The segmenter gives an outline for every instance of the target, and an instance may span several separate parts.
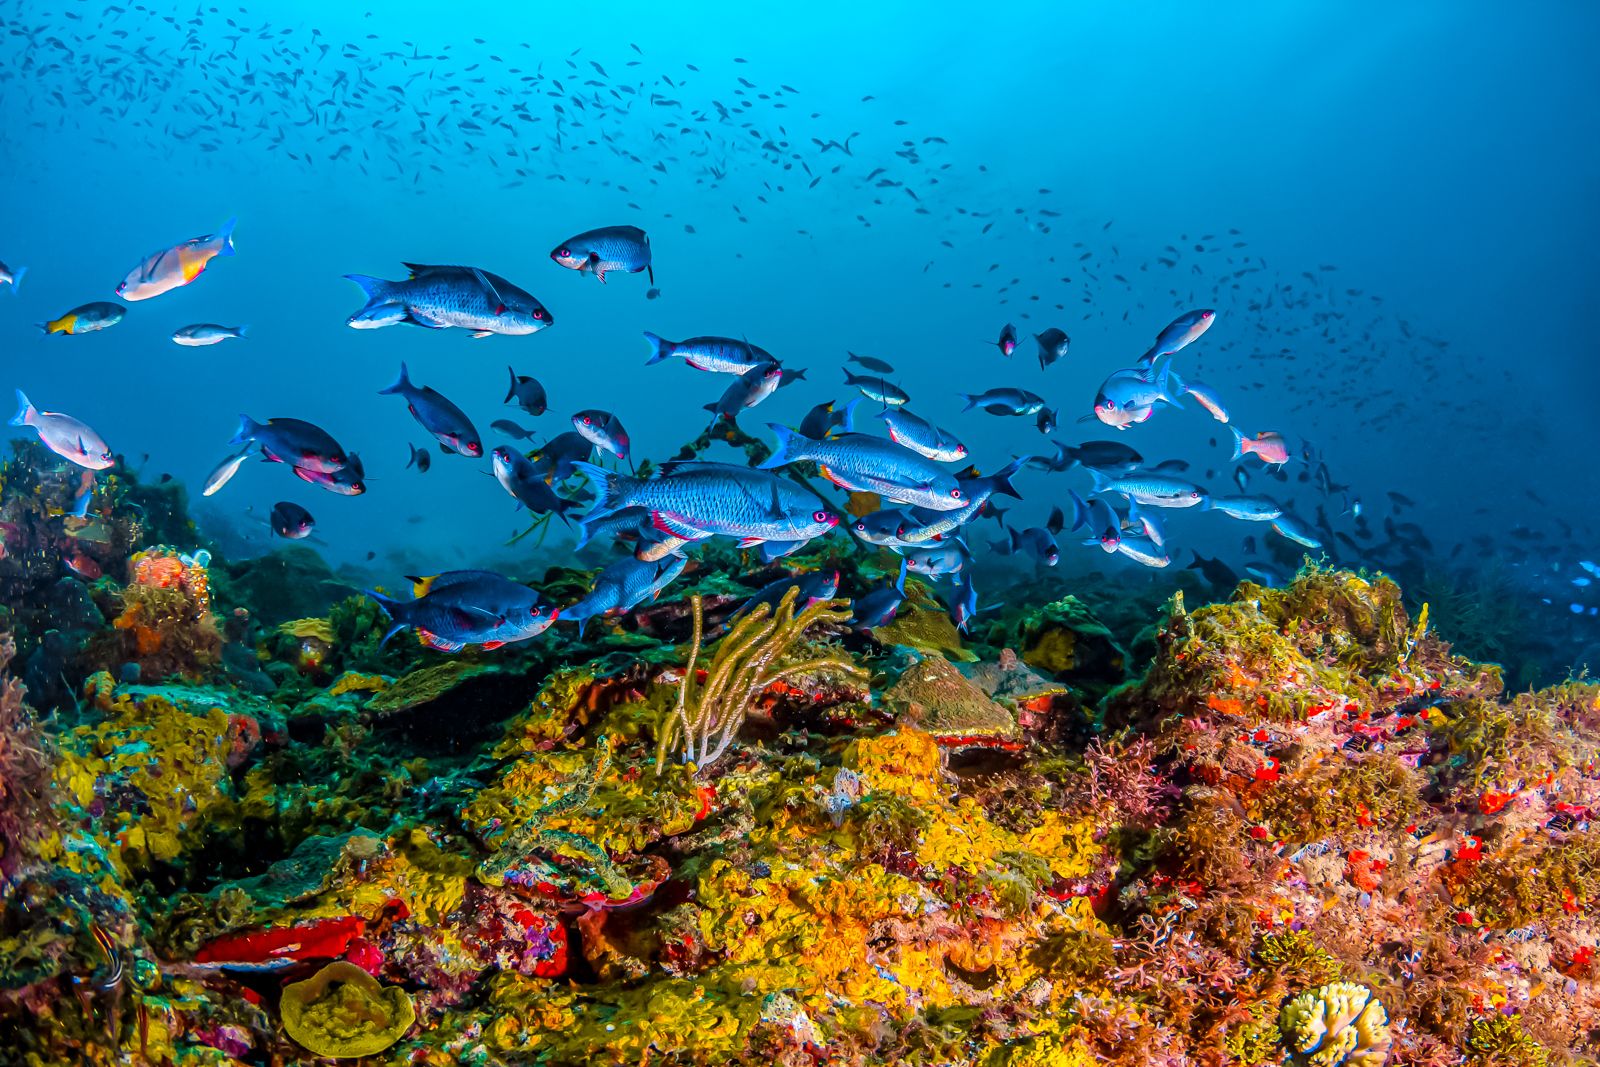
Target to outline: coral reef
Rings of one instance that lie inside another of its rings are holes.
[[[567,628],[491,653],[445,656],[403,639],[381,644],[385,626],[372,602],[327,590],[325,568],[301,548],[242,563],[159,547],[194,542],[177,496],[155,498],[120,470],[94,493],[101,578],[61,582],[30,562],[0,559],[0,587],[18,638],[0,651],[0,1050],[26,1066],[293,1063],[356,1057],[369,1064],[895,1064],[994,1067],[1541,1065],[1597,1056],[1600,890],[1600,686],[1581,681],[1507,694],[1499,670],[1459,655],[1387,577],[1310,567],[1280,589],[1242,583],[1223,604],[1009,599],[961,635],[919,581],[896,624],[854,633],[837,602],[731,613],[776,567],[691,569],[661,600],[579,637]],[[58,544],[71,479],[18,472],[0,497],[18,544]],[[838,567],[845,591],[882,585],[876,554],[828,551],[795,565]],[[539,584],[553,600],[579,589],[583,574],[556,568]],[[44,597],[71,615],[70,639],[49,640]]]

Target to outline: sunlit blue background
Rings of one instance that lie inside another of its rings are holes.
[[[0,4],[0,260],[31,269],[18,297],[0,297],[5,383],[88,421],[137,465],[196,484],[223,454],[240,412],[316,420],[366,460],[371,492],[345,500],[297,482],[285,469],[252,463],[214,501],[213,515],[235,518],[288,498],[313,509],[331,556],[358,561],[371,549],[394,567],[496,557],[521,522],[481,461],[439,456],[426,476],[404,469],[408,444],[428,441],[397,399],[377,396],[400,364],[468,409],[492,446],[494,418],[528,419],[502,404],[508,364],[545,382],[552,402],[541,437],[582,407],[612,408],[631,430],[637,455],[663,457],[695,434],[726,381],[671,362],[646,369],[643,332],[748,336],[809,376],[742,420],[753,431],[835,396],[846,348],[891,360],[920,413],[956,428],[985,468],[1044,445],[1029,421],[958,415],[957,390],[1022,384],[1061,405],[1063,440],[1109,435],[1076,425],[1104,374],[1132,360],[1172,316],[1190,306],[1218,306],[1219,324],[1178,362],[1228,395],[1238,424],[1308,438],[1365,500],[1404,491],[1439,543],[1562,518],[1578,530],[1562,553],[1593,545],[1597,173],[1595,49],[1600,9],[1583,3],[1241,4],[815,4],[769,12],[750,4],[385,4],[380,8],[300,3],[172,9],[10,0]],[[348,330],[362,297],[343,273],[402,277],[401,260],[477,264],[522,284],[552,309],[557,325],[536,337],[472,340],[464,331]],[[32,324],[102,298],[143,255],[236,216],[238,250],[189,287],[133,307],[122,326],[90,337],[41,337]],[[646,301],[644,276],[617,276],[606,287],[550,263],[548,250],[577,230],[625,221],[651,232],[661,299]],[[1195,411],[1167,413],[1124,437],[1151,458],[1186,457],[1226,488],[1226,431]],[[1274,285],[1376,294],[1377,355],[1362,362],[1336,351],[1353,325],[1282,304],[1251,312]],[[192,321],[251,324],[250,339],[197,350],[173,345],[170,331]],[[1052,324],[1073,335],[1070,359],[1041,373],[1027,335]],[[1038,477],[1016,514],[1037,523],[1069,483]],[[1449,344],[1428,380],[1398,324]],[[1025,342],[1009,364],[987,343],[1010,320]],[[1233,291],[1228,255],[1266,261]],[[1188,516],[1192,544],[1238,536]],[[1186,252],[1174,271],[1153,265],[1169,243]],[[815,145],[854,133],[851,157]],[[711,101],[750,108],[720,122]],[[1188,254],[1203,233],[1222,251]],[[684,106],[650,106],[652,91]]]

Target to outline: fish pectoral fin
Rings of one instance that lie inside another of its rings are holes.
[[[433,329],[446,328],[447,324],[415,308],[408,306],[406,310],[406,315],[401,321]]]
[[[494,331],[486,330],[478,330],[472,332],[471,336],[475,339],[481,339],[492,335]]]
[[[690,525],[680,517],[654,510],[651,514],[652,525],[659,531],[668,535],[692,541],[706,539],[710,534]]]
[[[486,651],[491,651],[504,646],[507,642],[499,640],[482,643],[481,648]]]
[[[767,543],[767,538],[751,536],[742,538],[738,543],[738,548],[748,548]]]

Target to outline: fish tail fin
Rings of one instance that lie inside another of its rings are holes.
[[[18,405],[18,410],[11,420],[9,425],[18,426],[30,425],[31,418],[38,413],[21,389],[16,389],[16,394]]]
[[[1155,368],[1155,383],[1157,390],[1157,399],[1182,410],[1183,406],[1177,399],[1173,383],[1175,376],[1171,370],[1171,357],[1166,359]]]
[[[905,595],[904,581],[906,572],[903,560],[903,564],[894,586],[897,592],[903,596]]]
[[[768,426],[776,436],[777,441],[772,455],[758,465],[758,469],[771,469],[784,466],[801,459],[809,440],[795,430],[778,423],[769,423]]]
[[[230,439],[229,444],[236,445],[256,438],[263,426],[247,415],[241,413],[239,428],[235,435]]]
[[[362,289],[367,299],[367,307],[387,302],[392,283],[380,278],[358,274],[348,274],[343,277],[356,284]]]
[[[574,551],[580,550],[590,543],[594,534],[594,529],[598,524],[598,518],[585,517],[578,522],[578,534],[575,540]]]
[[[412,384],[409,378],[407,364],[402,360],[398,379],[394,384],[379,391],[379,395],[403,394],[412,390]]]
[[[650,331],[644,331],[643,335],[651,349],[651,357],[646,361],[646,366],[655,364],[669,358],[671,351],[671,343],[664,340],[661,336]]]
[[[396,634],[407,627],[408,623],[401,621],[397,616],[398,603],[395,599],[371,589],[364,589],[360,591],[375,601],[393,623],[381,639],[379,647],[383,647]]]
[[[28,270],[27,266],[20,266],[14,271],[11,282],[13,295],[17,295],[22,281]]]
[[[978,405],[979,396],[973,394],[960,393],[956,394],[965,400],[965,405],[962,410],[963,413],[971,410]]]
[[[410,469],[416,462],[418,451],[413,444],[407,443],[410,450],[410,454],[406,465],[406,469]]]
[[[243,324],[235,328],[235,337],[240,339],[247,338],[250,327],[250,324]]]
[[[587,461],[574,461],[575,470],[586,475],[596,488],[597,498],[588,516],[594,518],[626,506],[626,500],[632,490],[636,480]]]
[[[1245,452],[1244,446],[1245,438],[1244,434],[1236,427],[1230,425],[1229,428],[1234,438],[1234,447],[1231,460],[1236,461],[1240,459],[1244,456]]]
[[[219,246],[216,254],[220,256],[231,256],[236,254],[233,239],[233,232],[238,219],[234,217],[226,221],[213,237]]]
[[[1093,483],[1093,492],[1097,494],[1109,491],[1112,480],[1104,472],[1097,468],[1087,468],[1091,476]]]
[[[843,432],[853,432],[855,408],[862,402],[860,397],[848,401],[843,407],[840,427]]]
[[[1071,529],[1074,532],[1088,525],[1088,504],[1075,490],[1069,490],[1069,495],[1074,507],[1073,518]]]
[[[994,492],[1002,493],[1017,499],[1021,499],[1021,495],[1010,480],[1024,465],[1028,457],[1022,457],[1010,461],[991,476],[994,483]]]
[[[1150,367],[1161,354],[1158,346],[1154,346],[1140,356],[1138,362],[1138,366],[1145,367]]]
[[[514,369],[508,365],[509,384],[504,403],[510,403],[515,396],[517,384],[517,378]]]

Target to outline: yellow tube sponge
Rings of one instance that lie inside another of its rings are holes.
[[[1391,1045],[1386,1012],[1367,987],[1355,983],[1337,982],[1317,987],[1290,1000],[1282,1009],[1279,1027],[1289,1051],[1288,1063],[1294,1067],[1380,1067],[1386,1062]]]

